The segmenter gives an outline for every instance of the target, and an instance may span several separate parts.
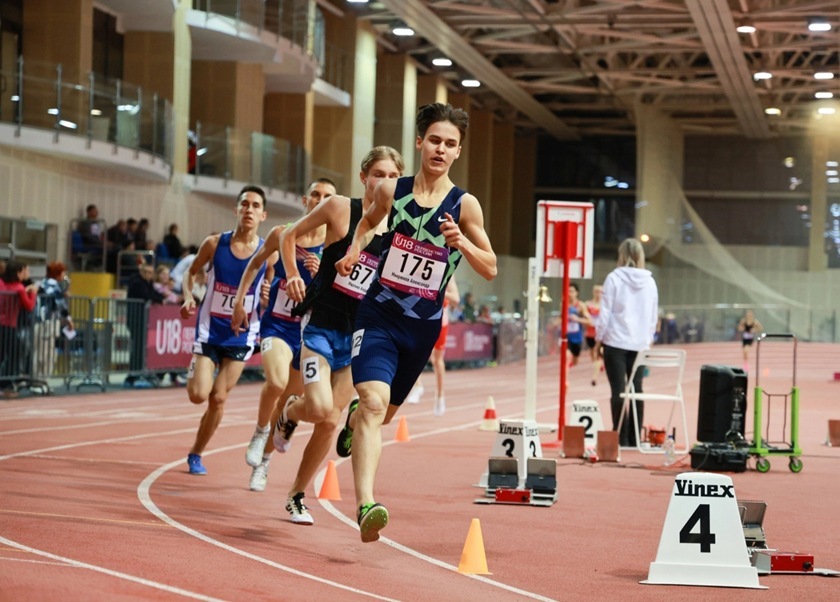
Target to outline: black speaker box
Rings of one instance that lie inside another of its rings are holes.
[[[699,444],[690,450],[691,465],[692,469],[714,472],[742,472],[746,471],[749,454],[746,448],[737,448],[730,444]]]
[[[718,365],[703,365],[701,369],[699,395],[697,441],[711,443],[738,442],[744,439],[747,405],[747,373],[740,368]]]

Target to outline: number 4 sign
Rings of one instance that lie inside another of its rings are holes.
[[[759,583],[757,570],[750,563],[732,479],[726,475],[690,472],[676,475],[655,562],[650,563],[648,579],[641,583],[658,584],[763,588]]]

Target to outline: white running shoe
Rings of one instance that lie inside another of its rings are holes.
[[[251,491],[260,492],[264,491],[267,485],[267,474],[269,466],[269,462],[265,461],[253,468],[249,486]]]
[[[421,385],[414,387],[406,399],[406,402],[410,404],[415,404],[419,403],[422,396],[424,392],[424,387]]]
[[[270,426],[264,433],[258,427],[255,431],[247,448],[245,456],[247,464],[252,467],[258,467],[261,463],[263,459],[264,451],[267,440],[270,433]]]
[[[305,497],[302,491],[287,499],[286,509],[289,513],[291,518],[291,522],[295,524],[310,525],[314,524],[314,520],[307,507],[303,504],[302,499]]]
[[[298,399],[298,396],[291,396],[286,402],[275,426],[273,441],[276,451],[284,453],[290,448],[291,444],[290,440],[298,424],[288,419],[287,414],[287,410],[291,402]]]
[[[445,401],[444,397],[441,397],[436,400],[434,408],[434,416],[441,416],[445,413],[446,409]]]

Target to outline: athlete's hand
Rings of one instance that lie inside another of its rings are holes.
[[[440,224],[440,232],[444,235],[446,244],[449,248],[460,249],[466,239],[462,233],[458,225],[449,213],[444,214],[446,220]]]
[[[314,277],[318,271],[320,264],[320,256],[313,253],[309,253],[304,260],[304,267],[308,270],[310,274]]]
[[[353,268],[359,261],[360,252],[356,245],[352,244],[348,249],[347,252],[343,258],[336,262],[335,266],[339,275],[344,276],[348,276],[352,272]]]
[[[238,335],[247,330],[250,326],[247,314],[242,303],[234,304],[231,320],[231,327],[235,334]]]
[[[180,310],[180,314],[182,319],[187,319],[195,315],[196,309],[196,304],[194,298],[189,300],[185,300],[182,305]]]
[[[297,275],[286,280],[286,293],[289,298],[297,303],[303,302],[306,290],[305,284],[301,276]]]
[[[270,291],[271,284],[268,280],[264,280],[261,287],[260,302],[262,307],[265,308],[268,306]]]

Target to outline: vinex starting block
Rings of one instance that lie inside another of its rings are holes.
[[[528,505],[549,506],[557,500],[556,460],[542,458],[542,450],[537,423],[532,420],[501,420],[489,461],[487,472],[482,475],[479,484],[485,491],[485,497],[476,499],[476,503],[498,503]]]

